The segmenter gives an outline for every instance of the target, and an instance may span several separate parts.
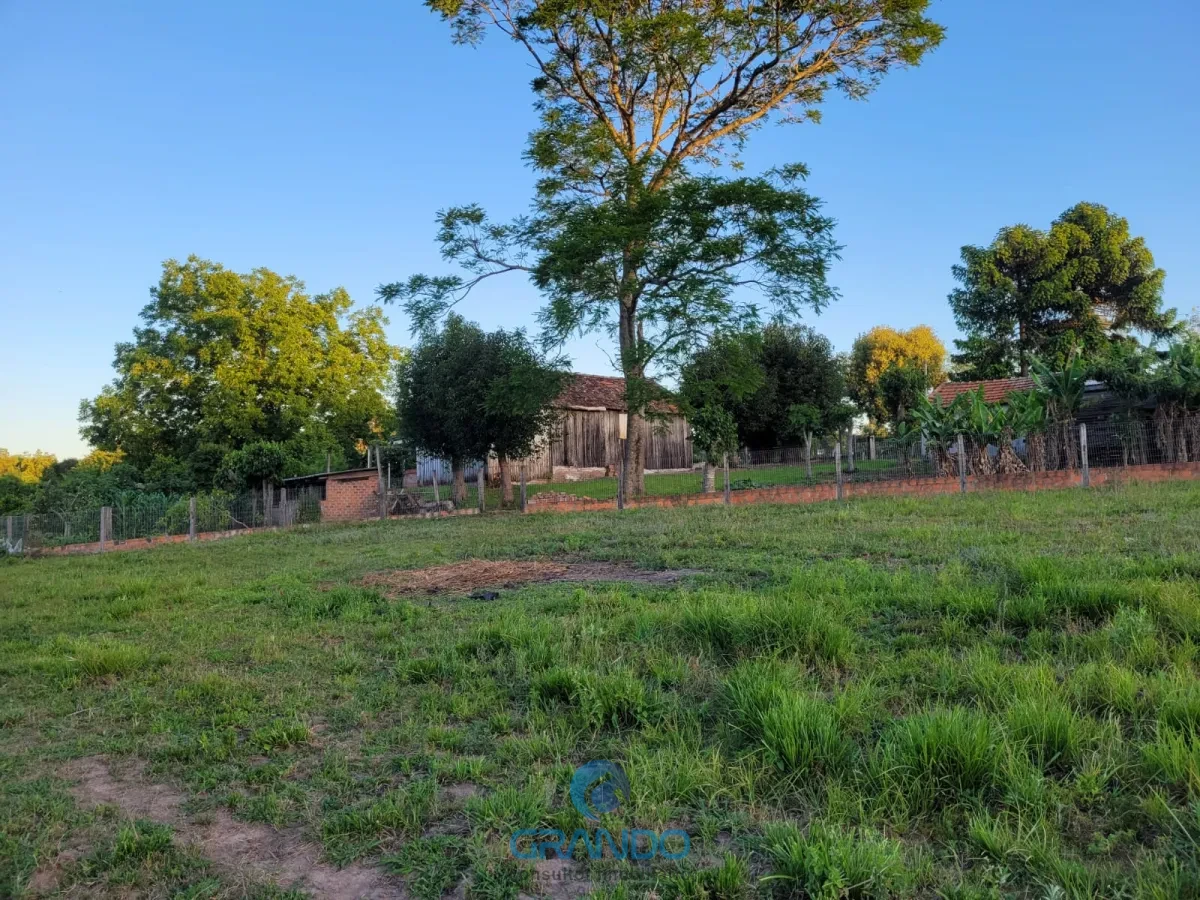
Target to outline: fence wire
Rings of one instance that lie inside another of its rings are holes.
[[[0,517],[0,548],[11,554],[81,545],[106,543],[115,546],[135,540],[152,540],[193,534],[192,498],[131,494],[109,507],[100,506]],[[286,527],[320,521],[320,493],[318,487],[290,492],[285,496],[279,491],[265,501],[262,492],[250,492],[239,496],[219,494],[201,495],[195,498],[194,534],[198,535],[271,526]]]
[[[1160,411],[1151,419],[1117,418],[1080,427],[1077,421],[1050,423],[1035,433],[1020,435],[973,435],[889,437],[858,436],[841,440],[814,440],[810,445],[743,452],[686,470],[646,471],[640,492],[629,486],[625,497],[672,498],[708,493],[734,492],[785,487],[884,482],[896,480],[1033,474],[1056,471],[1103,470],[1200,461],[1200,416],[1169,416]],[[17,553],[104,542],[114,546],[133,541],[272,527],[288,527],[321,521],[322,491],[318,485],[288,490],[251,491],[238,496],[215,493],[192,498],[132,494],[107,509],[93,506],[0,517],[0,552]],[[491,480],[482,486],[484,511],[520,506],[523,492],[528,509],[566,502],[614,502],[620,488],[619,476],[573,480],[570,470],[548,481],[527,481],[522,493],[519,465],[513,464],[512,502],[505,503],[500,483]],[[390,516],[420,515],[480,509],[480,483],[474,478],[465,483],[465,496],[456,498],[454,485],[394,486],[387,490],[386,507]],[[361,519],[378,518],[378,502],[363,506]]]

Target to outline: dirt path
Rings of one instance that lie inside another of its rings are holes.
[[[204,821],[192,821],[182,810],[185,796],[168,785],[149,781],[140,765],[114,773],[105,757],[89,757],[71,762],[63,774],[78,783],[70,790],[77,801],[88,808],[108,803],[121,809],[128,817],[146,819],[172,826],[180,843],[196,845],[218,868],[235,875],[248,876],[258,881],[274,880],[281,886],[311,892],[314,896],[336,900],[382,900],[409,896],[401,882],[372,867],[355,863],[339,869],[320,861],[320,847],[304,840],[297,829],[277,830],[268,826],[235,821],[223,808],[204,815]]]

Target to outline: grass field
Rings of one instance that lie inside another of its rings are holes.
[[[320,896],[354,896],[337,878],[415,898],[593,894],[609,898],[885,897],[1176,898],[1200,896],[1200,484],[879,500],[805,506],[748,506],[406,521],[243,537],[210,544],[87,557],[0,561],[0,896],[296,897],[299,891],[270,884],[269,848],[230,850],[232,834],[272,840],[316,872],[305,884]],[[592,759],[617,760],[628,774],[632,792],[604,827],[686,830],[692,850],[685,860],[517,862],[508,851],[513,829],[590,827],[567,798],[574,768]],[[365,573],[471,560],[612,560],[645,568],[700,570],[678,584],[531,584],[490,602],[448,597],[390,600],[357,584]]]

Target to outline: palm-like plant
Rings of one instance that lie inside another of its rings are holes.
[[[1007,448],[1012,452],[1012,438],[1018,435],[1025,437],[1026,447],[1026,459],[1024,466],[1033,471],[1042,471],[1045,467],[1045,433],[1047,425],[1045,404],[1041,395],[1034,391],[1011,393],[1006,399],[1005,415],[1006,421]]]
[[[948,404],[943,403],[940,397],[924,397],[913,407],[912,416],[921,429],[929,444],[936,471],[948,476],[956,475],[956,462],[949,449],[956,441],[958,435],[965,430],[965,406],[969,398],[961,394]]]
[[[1200,336],[1187,336],[1169,346],[1166,356],[1151,376],[1150,382],[1158,401],[1155,416],[1158,445],[1168,460],[1186,462],[1200,451]]]
[[[971,444],[969,459],[972,473],[978,475],[989,475],[994,473],[994,465],[989,452],[989,446],[999,440],[997,424],[998,408],[986,402],[982,389],[966,395],[969,399],[964,403],[963,418],[964,432],[970,438]]]
[[[1071,355],[1061,370],[1054,370],[1041,361],[1035,361],[1033,368],[1033,378],[1036,390],[1041,396],[1045,406],[1048,423],[1048,439],[1047,443],[1048,467],[1072,469],[1078,465],[1079,452],[1078,439],[1074,421],[1080,409],[1088,375],[1088,366],[1077,351]]]

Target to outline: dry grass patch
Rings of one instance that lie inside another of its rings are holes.
[[[698,570],[677,570],[647,571],[610,563],[591,562],[565,563],[526,560],[512,561],[467,560],[463,562],[417,569],[385,571],[367,574],[360,582],[363,586],[379,589],[389,598],[467,593],[484,588],[511,587],[531,583],[566,582],[630,582],[650,584],[670,584],[690,575],[697,574]]]

